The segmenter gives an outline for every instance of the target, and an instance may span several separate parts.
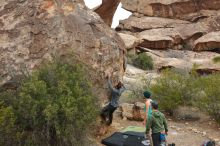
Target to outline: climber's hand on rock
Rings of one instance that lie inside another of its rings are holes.
[[[107,74],[106,72],[106,78],[109,79],[111,75],[110,75],[109,71]]]

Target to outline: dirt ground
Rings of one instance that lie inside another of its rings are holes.
[[[212,120],[210,120],[205,122],[193,121],[195,122],[183,121],[175,121],[169,118],[168,119],[169,128],[168,143],[174,143],[178,146],[201,146],[202,143],[207,140],[212,139],[216,141],[217,141],[215,145],[220,146],[220,125],[218,125]],[[122,120],[121,118],[115,117],[113,123],[108,129],[108,132],[104,135],[100,137],[97,138],[98,144],[99,146],[103,146],[101,143],[101,139],[107,137],[117,131],[119,131],[127,127],[128,126],[143,126],[141,122],[132,121],[126,120]]]

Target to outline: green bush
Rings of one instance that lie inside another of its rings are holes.
[[[216,56],[218,57],[213,58],[213,62],[216,63],[220,63],[220,56]]]
[[[156,83],[151,86],[151,90],[153,93],[153,98],[159,101],[160,105],[160,108],[171,114],[173,114],[173,112],[177,107],[181,105],[188,106],[197,106],[202,110],[208,113],[220,123],[220,74],[215,74],[204,76],[199,76],[193,71],[189,74],[183,73],[185,74],[178,73],[172,70],[167,70],[162,73],[162,74],[160,78],[156,79]]]
[[[161,108],[172,115],[174,110],[180,105],[191,105],[192,103],[192,99],[195,92],[193,86],[193,80],[195,80],[195,77],[191,76],[188,74],[181,74],[176,72],[172,70],[165,70],[162,74],[160,78],[156,79],[156,83],[151,86],[151,89],[153,93],[155,99],[159,101],[160,105]]]
[[[152,58],[145,53],[141,53],[141,55],[140,53],[136,59],[135,57],[133,64],[138,67],[145,70],[152,70],[153,68],[153,62]]]
[[[46,65],[23,81],[20,88],[15,92],[9,91],[0,94],[0,145],[9,146],[13,145],[32,146],[60,145],[65,146],[72,146],[70,145],[79,146],[86,145],[87,138],[87,134],[96,120],[97,112],[97,100],[91,91],[91,86],[86,76],[85,71],[81,65],[70,65],[56,62]]]
[[[196,101],[196,103],[200,109],[204,111],[209,113],[214,119],[220,123],[220,74],[213,74],[215,75],[211,75],[200,78],[197,82],[197,86],[200,88],[200,96],[199,96],[195,99]]]
[[[129,63],[141,69],[148,70],[152,70],[153,68],[153,59],[145,53],[142,53],[138,55],[129,55],[128,58],[128,63]]]
[[[15,104],[15,100],[16,100],[14,95],[8,92],[3,92],[5,93],[0,93],[0,138],[0,145],[4,146],[2,145],[8,146],[13,145],[16,141],[16,131],[15,126],[16,118],[14,108],[13,108]]]
[[[137,57],[137,55],[135,54],[128,54],[127,57],[127,63],[129,64],[133,64],[134,59],[138,58]]]

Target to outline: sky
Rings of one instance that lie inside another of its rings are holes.
[[[131,15],[131,12],[128,11],[122,8],[122,5],[120,4],[117,9],[114,17],[113,20],[112,28],[114,28],[118,26],[119,22],[119,20],[123,20],[127,18]],[[102,0],[84,0],[87,7],[91,8],[91,9],[101,4],[102,2]]]

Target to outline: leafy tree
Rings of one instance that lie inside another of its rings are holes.
[[[12,93],[12,92],[1,94],[0,105],[0,130],[1,136],[0,145],[13,145],[42,146],[46,145],[79,146],[85,145],[87,134],[96,120],[97,112],[97,98],[92,94],[90,82],[86,75],[86,72],[82,65],[72,65],[59,62],[54,62],[44,66],[22,82],[21,86],[16,93]]]
[[[192,99],[193,97],[196,93],[196,88],[193,87],[193,81],[196,80],[197,77],[189,74],[184,74],[178,73],[173,70],[166,70],[162,73],[161,77],[156,80],[156,83],[151,86],[151,89],[154,95],[154,98],[160,102],[160,107],[168,112],[172,115],[174,110],[180,105],[192,105]]]
[[[0,145],[4,145],[8,146],[9,145],[13,145],[15,143],[16,139],[16,129],[15,125],[16,119],[13,107],[14,105],[14,100],[15,100],[13,95],[9,92],[5,92],[0,94],[0,138]]]
[[[196,103],[200,109],[207,112],[220,123],[220,74],[215,74],[213,75],[205,76],[201,78],[197,81],[197,85],[200,89],[200,96],[199,96],[195,99],[196,101]]]
[[[151,86],[151,91],[153,92],[154,98],[154,99],[158,100],[162,109],[172,114],[175,109],[180,105],[195,106],[199,107],[203,111],[207,112],[220,123],[220,74],[215,74],[204,76],[198,76],[195,71],[194,68],[190,74],[184,73],[185,74],[178,73],[172,70],[167,70],[161,74],[163,75],[156,80],[156,83]]]

